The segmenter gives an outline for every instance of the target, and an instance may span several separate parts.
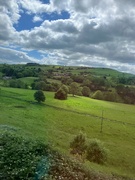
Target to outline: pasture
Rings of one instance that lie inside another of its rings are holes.
[[[101,140],[109,151],[108,162],[104,165],[99,165],[86,161],[84,163],[88,168],[103,172],[108,174],[113,173],[123,176],[131,177],[131,178],[135,177],[135,105],[129,105],[96,100],[88,98],[76,96],[69,95],[68,99],[64,101],[54,99],[54,93],[50,92],[44,92],[46,97],[45,103],[39,104],[34,101],[33,95],[35,91],[31,90],[27,90],[10,88],[1,87],[0,94],[0,126],[1,132],[3,129],[11,131],[14,131],[25,136],[28,136],[34,139],[39,139],[46,143],[49,143],[53,148],[58,150],[63,153],[69,155],[69,145],[74,136],[81,131],[87,135],[87,141],[92,138],[96,138]],[[101,128],[101,121],[103,115],[103,128],[102,133],[100,132]]]

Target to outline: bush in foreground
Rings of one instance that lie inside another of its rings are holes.
[[[89,142],[89,144],[86,143],[86,137],[83,133],[77,134],[73,140],[74,141],[71,141],[70,145],[70,149],[71,149],[70,153],[74,155],[79,155],[83,158],[84,158],[84,155],[86,159],[92,162],[99,163],[97,164],[102,164],[106,162],[107,158],[107,150],[103,145],[103,143],[99,140],[95,139],[91,139]],[[81,159],[83,160],[85,159]]]
[[[81,133],[76,136],[75,137],[71,143],[70,144],[71,152],[69,153],[74,154],[83,155],[85,153],[87,145],[86,147],[86,138],[84,134],[82,133]]]
[[[0,179],[5,180],[61,180],[59,179],[68,180],[97,180],[95,179],[102,180],[130,180],[129,178],[119,177],[114,175],[110,175],[110,176],[96,172],[95,171],[86,169],[82,164],[77,162],[76,159],[72,160],[68,157],[63,155],[58,152],[53,150],[48,146],[38,141],[29,140],[15,135],[10,133],[5,133],[0,136],[0,154],[1,152],[0,161],[0,168],[1,172],[0,175]]]
[[[88,147],[87,148],[87,153],[86,157],[89,161],[94,162],[100,164],[102,164],[106,162],[107,158],[107,150],[103,145],[103,144],[100,140],[94,139],[92,139],[89,143]]]
[[[5,133],[1,135],[0,140],[0,144],[1,150],[0,148],[1,155],[0,159],[1,163],[0,166],[1,171],[0,175],[0,179],[7,180],[31,180],[35,177],[37,169],[38,164],[40,161],[42,156],[48,156],[48,155],[47,151],[48,147],[41,143],[37,141],[31,141],[14,135],[9,133]]]

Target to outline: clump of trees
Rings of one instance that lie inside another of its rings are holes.
[[[120,102],[124,103],[135,104],[135,76],[127,76],[123,74],[110,76],[110,74],[105,74],[101,75],[95,72],[95,74],[90,72],[88,67],[76,67],[78,68],[70,67],[61,67],[50,66],[49,68],[45,65],[41,65],[34,63],[29,63],[25,65],[9,65],[5,64],[0,66],[1,78],[3,77],[3,85],[16,88],[31,88],[34,90],[38,90],[55,92],[55,98],[60,99],[67,99],[67,95],[69,93],[74,96],[76,95],[90,97],[96,99],[109,101]],[[39,77],[29,86],[23,81],[19,78],[24,77]],[[66,92],[64,88],[61,88],[61,83],[69,88],[68,93]],[[51,82],[46,78],[56,79],[54,80],[59,80],[59,82]],[[76,70],[76,72],[73,71]]]
[[[70,153],[74,155],[80,155],[83,159],[84,157],[88,160],[92,162],[93,162],[100,164],[104,164],[107,160],[108,156],[108,150],[106,149],[101,141],[97,139],[93,139],[89,140],[89,141],[88,143],[86,137],[83,133],[79,133],[79,134],[75,136],[73,140],[71,141],[70,146]]]
[[[36,66],[32,67],[33,66],[24,65],[20,66],[22,65],[19,66],[11,65],[4,64],[1,70],[1,71],[4,75],[5,76],[9,76],[13,78],[17,78],[28,77],[37,77],[39,73],[41,70],[40,68],[36,68]]]
[[[25,83],[22,81],[18,79],[11,79],[9,82],[9,87],[18,88],[28,89],[28,87],[27,83]]]
[[[67,86],[66,85],[62,85],[57,91],[54,96],[55,99],[66,100],[68,95],[69,90]]]

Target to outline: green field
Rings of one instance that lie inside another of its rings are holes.
[[[38,79],[35,77],[23,77],[25,78],[20,78],[18,79],[25,83],[29,85],[30,86],[34,81],[34,80]]]
[[[69,96],[68,100],[62,101],[54,99],[54,93],[49,92],[45,92],[46,100],[44,104],[39,104],[34,101],[33,95],[35,91],[31,90],[27,90],[1,87],[0,94],[0,118],[1,130],[6,129],[10,131],[15,131],[20,134],[31,137],[35,139],[39,139],[45,142],[50,144],[53,148],[58,150],[69,155],[69,145],[74,136],[81,131],[86,133],[88,140],[92,138],[96,138],[101,140],[109,151],[109,155],[107,163],[104,165],[99,165],[86,161],[85,164],[88,168],[105,173],[113,173],[133,178],[135,175],[135,106],[117,103],[95,100],[88,98],[76,96],[76,97]],[[103,111],[103,117],[105,118],[103,122],[103,131],[104,132],[100,133],[101,119],[102,113]]]

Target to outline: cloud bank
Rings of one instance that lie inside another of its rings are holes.
[[[135,0],[112,0],[108,1],[104,0],[100,1],[101,0],[78,0],[70,1],[50,0],[50,3],[45,4],[44,1],[36,0],[0,0],[0,50],[0,62],[11,63],[17,63],[33,61],[49,64],[72,65],[85,66],[104,67],[113,68],[121,71],[133,73],[135,74],[135,35],[134,31],[135,27]],[[15,25],[19,24],[20,19],[23,14],[30,15],[32,16],[30,23],[40,22],[40,25],[28,30],[23,29],[19,32],[15,27]],[[29,56],[26,52],[24,54],[23,49],[29,52],[30,51],[34,50],[41,54],[41,59],[37,59]],[[58,15],[63,13],[64,12],[69,13],[69,18],[58,18]],[[45,18],[45,15],[51,16],[52,14],[57,16],[52,20]],[[20,49],[19,51],[11,48],[13,46]]]

